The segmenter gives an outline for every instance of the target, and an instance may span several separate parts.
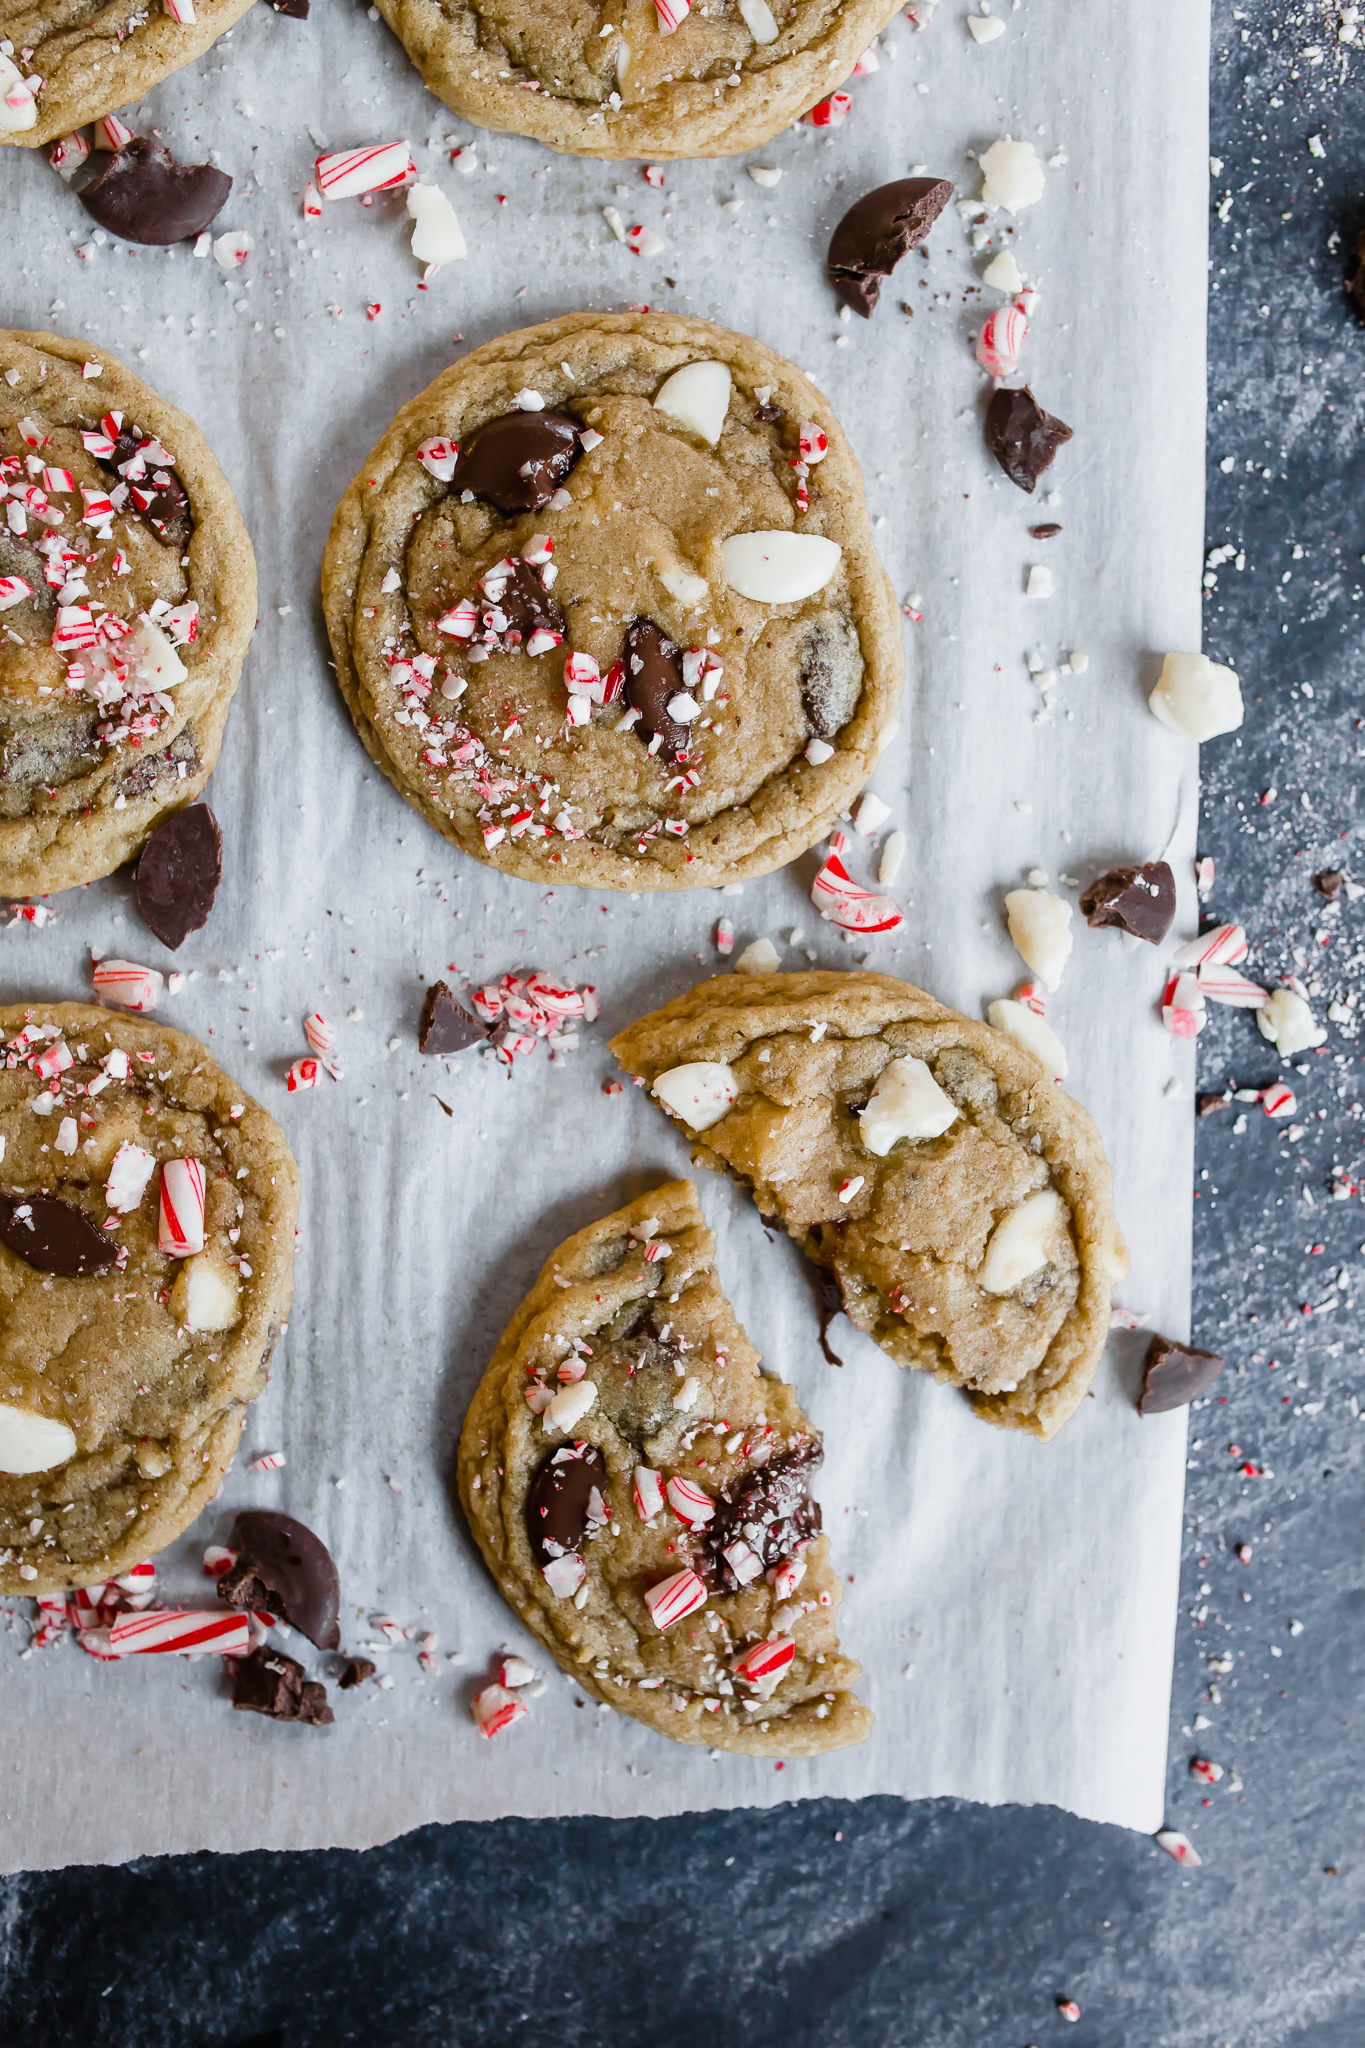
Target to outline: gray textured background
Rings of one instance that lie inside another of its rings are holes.
[[[0,2040],[25,2048],[61,2043],[406,2043],[491,2048],[726,2041],[735,2047],[1069,2043],[1079,2048],[1355,2048],[1365,2035],[1360,1768],[1362,1461],[1352,1390],[1358,1344],[1352,1306],[1365,1226],[1358,1201],[1328,1203],[1332,1168],[1362,1171],[1355,1042],[1334,1030],[1329,1056],[1295,1079],[1306,1135],[1297,1143],[1255,1111],[1241,1135],[1227,1112],[1199,1126],[1195,1334],[1229,1353],[1223,1405],[1200,1411],[1194,1435],[1167,1816],[1197,1839],[1205,1868],[1183,1874],[1146,1840],[1040,1809],[823,1802],[665,1823],[587,1821],[430,1829],[373,1853],[199,1858],[10,1880],[0,1886]],[[1213,44],[1214,200],[1233,203],[1212,225],[1209,547],[1237,544],[1209,596],[1205,644],[1241,669],[1250,705],[1244,734],[1206,748],[1203,848],[1219,862],[1214,910],[1243,920],[1271,951],[1301,947],[1328,1000],[1350,988],[1365,905],[1346,907],[1324,954],[1312,872],[1353,861],[1357,803],[1365,514],[1354,508],[1365,336],[1341,291],[1347,251],[1364,221],[1359,84],[1341,76],[1334,7],[1218,3]],[[1203,1086],[1266,1082],[1274,1071],[1244,1016],[1220,1012],[1199,1043]],[[1238,1774],[1206,1795],[1185,1774],[1196,1747]],[[1220,1706],[1205,1700],[1210,1655],[1233,1655]],[[1253,1486],[1237,1477],[1230,1442],[1274,1474]],[[1079,2026],[1057,2017],[1058,1994],[1082,2004]],[[1329,1319],[1301,1313],[1336,1292],[1343,1304]]]

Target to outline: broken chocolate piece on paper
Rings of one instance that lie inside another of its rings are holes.
[[[477,430],[462,448],[449,488],[457,495],[467,492],[505,514],[538,510],[547,503],[580,459],[579,423],[569,415],[550,411],[519,411],[496,417]]]
[[[232,189],[232,178],[210,164],[181,165],[160,142],[136,136],[111,156],[109,162],[78,192],[79,201],[99,226],[127,241],[160,247],[195,236],[205,229],[221,210]]]
[[[565,1446],[550,1453],[538,1467],[526,1499],[525,1516],[528,1539],[535,1559],[542,1568],[556,1558],[580,1549],[588,1532],[591,1496],[595,1488],[604,1506],[608,1476],[605,1462],[598,1448]]]
[[[232,1608],[277,1613],[319,1648],[333,1651],[339,1647],[339,1581],[335,1564],[325,1545],[303,1524],[281,1512],[249,1509],[236,1516],[229,1546],[238,1553],[236,1561],[217,1583],[218,1597]]]
[[[77,1206],[61,1198],[48,1196],[0,1197],[0,1238],[11,1251],[38,1271],[73,1277],[102,1272],[114,1263],[119,1248]]]
[[[1225,1359],[1215,1352],[1185,1346],[1159,1335],[1153,1335],[1145,1357],[1143,1385],[1138,1405],[1141,1415],[1165,1412],[1186,1406],[1210,1387],[1224,1369]]]
[[[309,18],[310,0],[270,0],[270,4],[277,13],[291,18],[303,20]]]
[[[1231,1104],[1233,1097],[1229,1092],[1210,1092],[1199,1093],[1196,1098],[1196,1112],[1198,1117],[1202,1118],[1215,1113]]]
[[[369,1658],[353,1657],[347,1659],[336,1681],[339,1689],[348,1690],[356,1688],[367,1679],[373,1676],[377,1668],[375,1662]]]
[[[906,254],[924,240],[955,189],[947,180],[920,177],[894,181],[865,194],[844,216],[832,235],[827,258],[827,274],[840,300],[861,316],[869,319],[878,301],[882,284]]]
[[[420,1018],[418,1036],[420,1052],[424,1055],[442,1057],[454,1055],[476,1044],[489,1043],[488,1029],[460,1004],[447,984],[438,980],[427,990]]]
[[[144,847],[135,871],[136,898],[140,915],[155,935],[171,950],[178,950],[190,933],[204,927],[215,902],[222,871],[222,834],[210,806],[200,802],[170,816],[157,827]]]
[[[1157,945],[1166,938],[1176,911],[1175,879],[1168,863],[1159,861],[1113,869],[1097,878],[1081,894],[1078,905],[1091,928],[1117,928]]]
[[[1334,901],[1340,896],[1345,882],[1344,872],[1335,870],[1325,870],[1314,875],[1312,879],[1314,888],[1328,901]]]
[[[1040,407],[1029,388],[1013,389],[1002,387],[995,390],[987,409],[985,431],[988,448],[1010,480],[1027,493],[1033,492],[1040,477],[1049,469],[1059,448],[1072,438],[1072,429]]]
[[[326,1701],[325,1685],[305,1678],[303,1666],[283,1653],[263,1645],[232,1665],[233,1708],[258,1712],[275,1719],[313,1725],[331,1724],[335,1716]]]
[[[1059,536],[1063,532],[1062,524],[1054,522],[1048,522],[1031,527],[1030,531],[1031,537],[1037,540],[1044,540]]]

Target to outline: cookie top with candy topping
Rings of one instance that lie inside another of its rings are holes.
[[[845,81],[875,36],[897,13],[897,0],[791,0],[770,6],[763,0],[626,0],[624,7],[566,6],[559,0],[380,0],[381,11],[431,88],[454,111],[479,125],[534,137],[556,149],[601,158],[718,156],[753,148],[773,137]]]
[[[291,1299],[299,1176],[279,1126],[220,1070],[200,1043],[178,1032],[80,1003],[0,1008],[0,1592],[45,1592],[107,1580],[171,1542],[212,1497],[237,1445],[247,1405],[264,1389],[265,1368]]]
[[[39,147],[107,114],[131,106],[163,78],[195,60],[248,11],[254,0],[195,0],[180,20],[158,0],[106,0],[97,8],[75,8],[66,0],[0,0],[0,32],[14,50],[0,65],[0,143]]]
[[[715,1245],[690,1182],[662,1186],[570,1238],[553,1254],[505,1332],[470,1406],[459,1451],[459,1492],[474,1533],[503,1595],[585,1693],[679,1741],[774,1758],[813,1755],[863,1740],[872,1718],[852,1692],[859,1668],[839,1650],[834,1620],[841,1593],[811,1488],[822,1450],[790,1387],[759,1373],[759,1359],[722,1292],[713,1267]]]
[[[213,768],[255,618],[255,565],[249,539],[227,482],[194,424],[98,347],[44,334],[0,332],[0,895],[11,897],[68,888],[106,875],[139,850],[162,815],[191,801]]]
[[[1048,1438],[1074,1413],[1092,1382],[1109,1330],[1111,1285],[1127,1273],[1127,1255],[1113,1215],[1111,1173],[1094,1123],[1016,1040],[885,974],[822,972],[712,978],[613,1038],[612,1051],[692,1137],[693,1158],[749,1187],[762,1215],[780,1220],[811,1261],[834,1277],[848,1318],[898,1361],[966,1390],[983,1418]]]
[[[899,615],[873,545],[857,464],[822,395],[793,367],[758,343],[701,321],[653,315],[575,315],[506,337],[473,352],[402,409],[338,508],[323,568],[326,612],[340,683],[367,749],[411,803],[447,837],[482,861],[527,879],[636,890],[699,887],[774,869],[809,848],[857,793],[892,731],[902,676]]]

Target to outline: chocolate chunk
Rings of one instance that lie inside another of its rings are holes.
[[[324,1544],[305,1525],[277,1511],[253,1510],[240,1512],[233,1526],[230,1547],[238,1553],[237,1562],[217,1582],[219,1598],[237,1609],[260,1609],[279,1614],[319,1648],[332,1651],[339,1647],[339,1582],[335,1564]]]
[[[347,1690],[356,1688],[367,1679],[373,1676],[377,1667],[374,1661],[366,1658],[348,1658],[337,1678],[338,1689]]]
[[[198,772],[200,763],[193,733],[188,726],[174,736],[169,746],[160,751],[149,752],[144,749],[140,758],[119,773],[117,784],[118,793],[129,799],[143,796],[163,782],[174,780],[182,781]]]
[[[489,1042],[487,1028],[462,1007],[444,981],[437,981],[427,990],[419,1024],[419,1049],[424,1055],[445,1056],[456,1054],[472,1045]]]
[[[202,801],[174,814],[160,824],[144,846],[135,871],[136,898],[140,915],[155,935],[171,950],[177,950],[191,932],[203,928],[213,907],[221,878],[222,835],[214,814]]]
[[[130,488],[128,501],[123,508],[126,515],[136,514],[152,527],[164,544],[181,552],[193,529],[188,497],[174,469],[142,465],[143,475],[130,475],[129,470],[143,443],[152,438],[137,424],[126,424],[119,430],[111,456],[97,458],[102,468],[113,473]]]
[[[756,416],[760,422],[770,424],[778,424],[787,417],[784,409],[770,403],[760,404],[756,409]]]
[[[567,626],[562,610],[546,589],[538,567],[517,559],[513,570],[502,585],[498,596],[484,599],[484,615],[497,611],[507,623],[498,630],[497,637],[506,644],[525,643],[536,629],[541,627],[563,634]]]
[[[828,1341],[828,1330],[833,1320],[844,1311],[844,1302],[840,1283],[834,1274],[821,1267],[813,1267],[813,1276],[818,1299],[820,1320],[819,1343],[826,1362],[842,1368],[843,1359],[834,1353]]]
[[[564,1446],[548,1455],[538,1468],[527,1496],[525,1516],[528,1537],[535,1560],[542,1567],[556,1558],[581,1548],[588,1532],[590,1497],[596,1488],[604,1506],[608,1472],[600,1450],[592,1446]]]
[[[809,1498],[810,1478],[823,1459],[822,1439],[816,1435],[796,1449],[776,1457],[719,1494],[711,1521],[704,1526],[704,1538],[712,1574],[724,1591],[738,1591],[740,1583],[723,1554],[726,1547],[741,1539],[761,1560],[765,1570],[791,1556],[821,1530],[822,1522],[820,1506]]]
[[[856,202],[836,227],[828,249],[827,274],[840,300],[863,317],[869,319],[878,301],[882,284],[905,255],[924,240],[954,191],[951,182],[922,177],[897,180],[875,189]]]
[[[1044,540],[1056,537],[1062,533],[1063,527],[1058,523],[1052,522],[1033,526],[1030,530],[1031,537],[1037,540]]]
[[[802,706],[815,735],[829,742],[853,716],[862,690],[864,665],[857,629],[845,615],[823,611],[812,619],[805,635],[801,658]]]
[[[1146,1352],[1142,1392],[1138,1404],[1139,1412],[1144,1415],[1164,1412],[1186,1406],[1211,1386],[1224,1369],[1225,1359],[1215,1352],[1185,1346],[1155,1334]]]
[[[1011,389],[997,388],[988,405],[985,431],[988,448],[1010,480],[1027,493],[1033,492],[1040,477],[1049,469],[1059,447],[1071,439],[1073,430],[1039,406],[1028,388]]]
[[[1365,318],[1365,231],[1362,231],[1357,240],[1356,255],[1356,268],[1347,285],[1347,289],[1358,311]]]
[[[269,0],[276,13],[295,19],[303,20],[309,18],[310,0]]]
[[[1336,900],[1341,894],[1345,881],[1345,877],[1343,871],[1327,870],[1313,876],[1313,885],[1323,897],[1330,901]]]
[[[118,1248],[77,1206],[61,1198],[49,1196],[0,1197],[0,1238],[17,1256],[38,1271],[74,1277],[101,1272],[113,1264]]]
[[[685,752],[689,746],[690,727],[671,718],[666,708],[673,697],[686,689],[682,673],[680,651],[653,621],[639,617],[630,624],[626,634],[624,691],[627,702],[642,714],[633,730],[646,745],[657,733],[663,741],[661,751],[673,756]]]
[[[1201,1092],[1196,1097],[1196,1110],[1198,1118],[1203,1118],[1229,1106],[1233,1098],[1229,1092]]]
[[[335,1716],[326,1701],[326,1688],[319,1682],[306,1680],[302,1664],[282,1653],[263,1645],[233,1664],[233,1708],[258,1712],[275,1719],[320,1726],[332,1723]]]
[[[212,165],[182,166],[161,143],[137,136],[112,155],[107,165],[79,191],[80,202],[98,225],[125,240],[161,247],[196,235],[209,225],[225,204],[234,181]]]
[[[477,430],[462,448],[450,485],[454,493],[470,492],[477,499],[506,514],[537,510],[546,504],[580,459],[579,422],[563,412],[517,412],[496,417]]]
[[[1165,938],[1174,918],[1176,903],[1175,882],[1171,868],[1164,860],[1151,863],[1117,868],[1100,876],[1082,892],[1078,903],[1091,928],[1118,928],[1158,946]]]

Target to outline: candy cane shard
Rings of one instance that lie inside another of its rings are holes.
[[[320,155],[315,162],[316,188],[325,202],[392,188],[407,181],[412,164],[410,144],[403,141]]]
[[[218,1609],[210,1611],[169,1610],[163,1609],[118,1616],[106,1630],[81,1630],[81,1646],[109,1659],[138,1654],[215,1654],[233,1657],[246,1656],[250,1646],[250,1631],[247,1616]]]
[[[708,1596],[704,1583],[694,1570],[687,1568],[672,1575],[645,1591],[644,1598],[657,1628],[662,1632],[706,1604]]]
[[[202,1161],[193,1158],[167,1160],[162,1167],[159,1219],[159,1249],[170,1257],[185,1258],[203,1251],[205,1242],[205,1173]]]
[[[126,1140],[120,1145],[113,1159],[105,1186],[106,1198],[111,1209],[118,1214],[130,1213],[138,1207],[156,1164],[154,1154]]]
[[[92,971],[95,990],[103,999],[135,1012],[148,1012],[156,1008],[165,985],[161,972],[125,960],[106,959],[96,963]]]
[[[1249,948],[1244,928],[1236,924],[1223,924],[1182,945],[1173,956],[1173,964],[1179,968],[1224,964],[1233,965],[1245,958]]]
[[[485,1738],[490,1739],[530,1711],[516,1693],[499,1684],[493,1684],[481,1690],[472,1703],[472,1715],[479,1733]]]
[[[674,1475],[667,1480],[666,1492],[669,1503],[680,1520],[688,1527],[702,1527],[714,1517],[715,1503],[704,1490],[686,1477]]]
[[[734,1675],[747,1685],[769,1691],[774,1688],[793,1661],[795,1653],[795,1640],[790,1637],[781,1636],[769,1639],[754,1646],[733,1662],[731,1667]]]
[[[1198,972],[1199,985],[1208,1000],[1234,1007],[1259,1009],[1270,1001],[1269,991],[1230,967],[1214,965],[1206,962],[1200,965]]]
[[[1010,306],[993,310],[986,318],[976,344],[975,353],[978,362],[993,378],[1002,379],[1012,376],[1017,369],[1021,351],[1028,332],[1028,319],[1017,303]]]
[[[848,846],[847,836],[837,831],[830,839],[830,849],[825,862],[812,883],[811,900],[824,918],[840,928],[873,934],[899,930],[906,921],[895,903],[855,883],[844,865],[842,857]]]

